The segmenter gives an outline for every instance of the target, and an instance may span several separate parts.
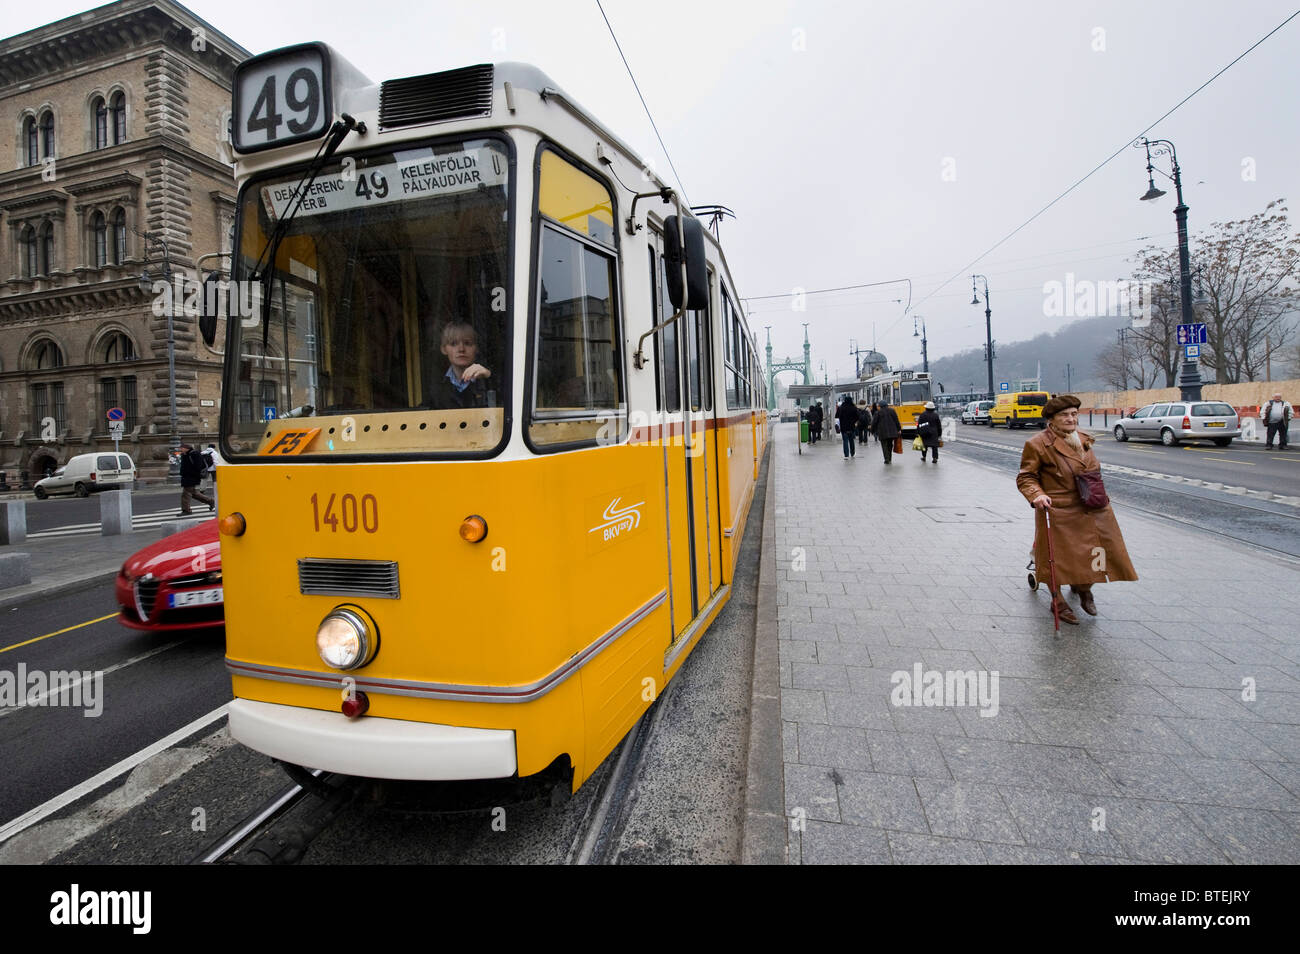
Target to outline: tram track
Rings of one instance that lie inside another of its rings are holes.
[[[188,864],[248,864],[263,865],[295,864],[301,860],[310,844],[354,798],[361,780],[313,770],[297,770],[300,777],[238,822],[191,860]]]

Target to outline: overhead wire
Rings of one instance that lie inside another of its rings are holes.
[[[682,204],[689,207],[682,177],[676,169],[662,137],[659,131],[643,94],[642,93],[607,15],[600,0],[595,0],[608,29],[644,109],[661,148],[678,183],[678,187],[682,194]]]

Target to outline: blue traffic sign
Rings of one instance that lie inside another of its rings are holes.
[[[1200,345],[1196,344],[1185,345],[1185,356],[1188,360],[1199,357],[1200,353]]]
[[[999,391],[1004,392],[1009,392],[1009,382],[1000,382],[999,387]]]
[[[1207,331],[1205,323],[1196,323],[1194,324],[1178,324],[1177,329],[1177,337],[1179,345],[1207,344]]]
[[[125,411],[121,408],[115,407],[109,409],[106,416],[109,421],[124,421],[125,417]]]
[[[277,417],[277,410],[275,406],[264,406],[264,422],[274,421]]]

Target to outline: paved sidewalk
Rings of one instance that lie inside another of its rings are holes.
[[[844,463],[838,440],[796,453],[792,426],[780,425],[773,443],[775,600],[777,607],[787,855],[791,863],[1300,863],[1300,567],[1294,562],[1115,507],[1140,582],[1096,586],[1099,615],[1054,633],[1045,587],[1031,593],[1025,580],[1033,517],[1009,475],[958,458],[946,447],[941,464],[923,464],[910,449],[886,468],[874,442]],[[983,704],[946,705],[918,690],[898,706],[900,673],[912,678],[918,666],[927,687],[929,670],[985,679]]]

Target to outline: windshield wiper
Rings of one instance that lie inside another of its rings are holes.
[[[333,124],[315,158],[303,178],[296,187],[285,214],[276,224],[264,250],[254,267],[250,280],[262,282],[262,315],[263,349],[268,344],[271,303],[270,283],[279,247],[300,207],[303,199],[327,160],[332,156],[348,133],[354,130],[360,134],[366,133],[366,124],[357,121],[348,114],[342,113],[340,119]],[[263,269],[263,259],[267,263]]]

